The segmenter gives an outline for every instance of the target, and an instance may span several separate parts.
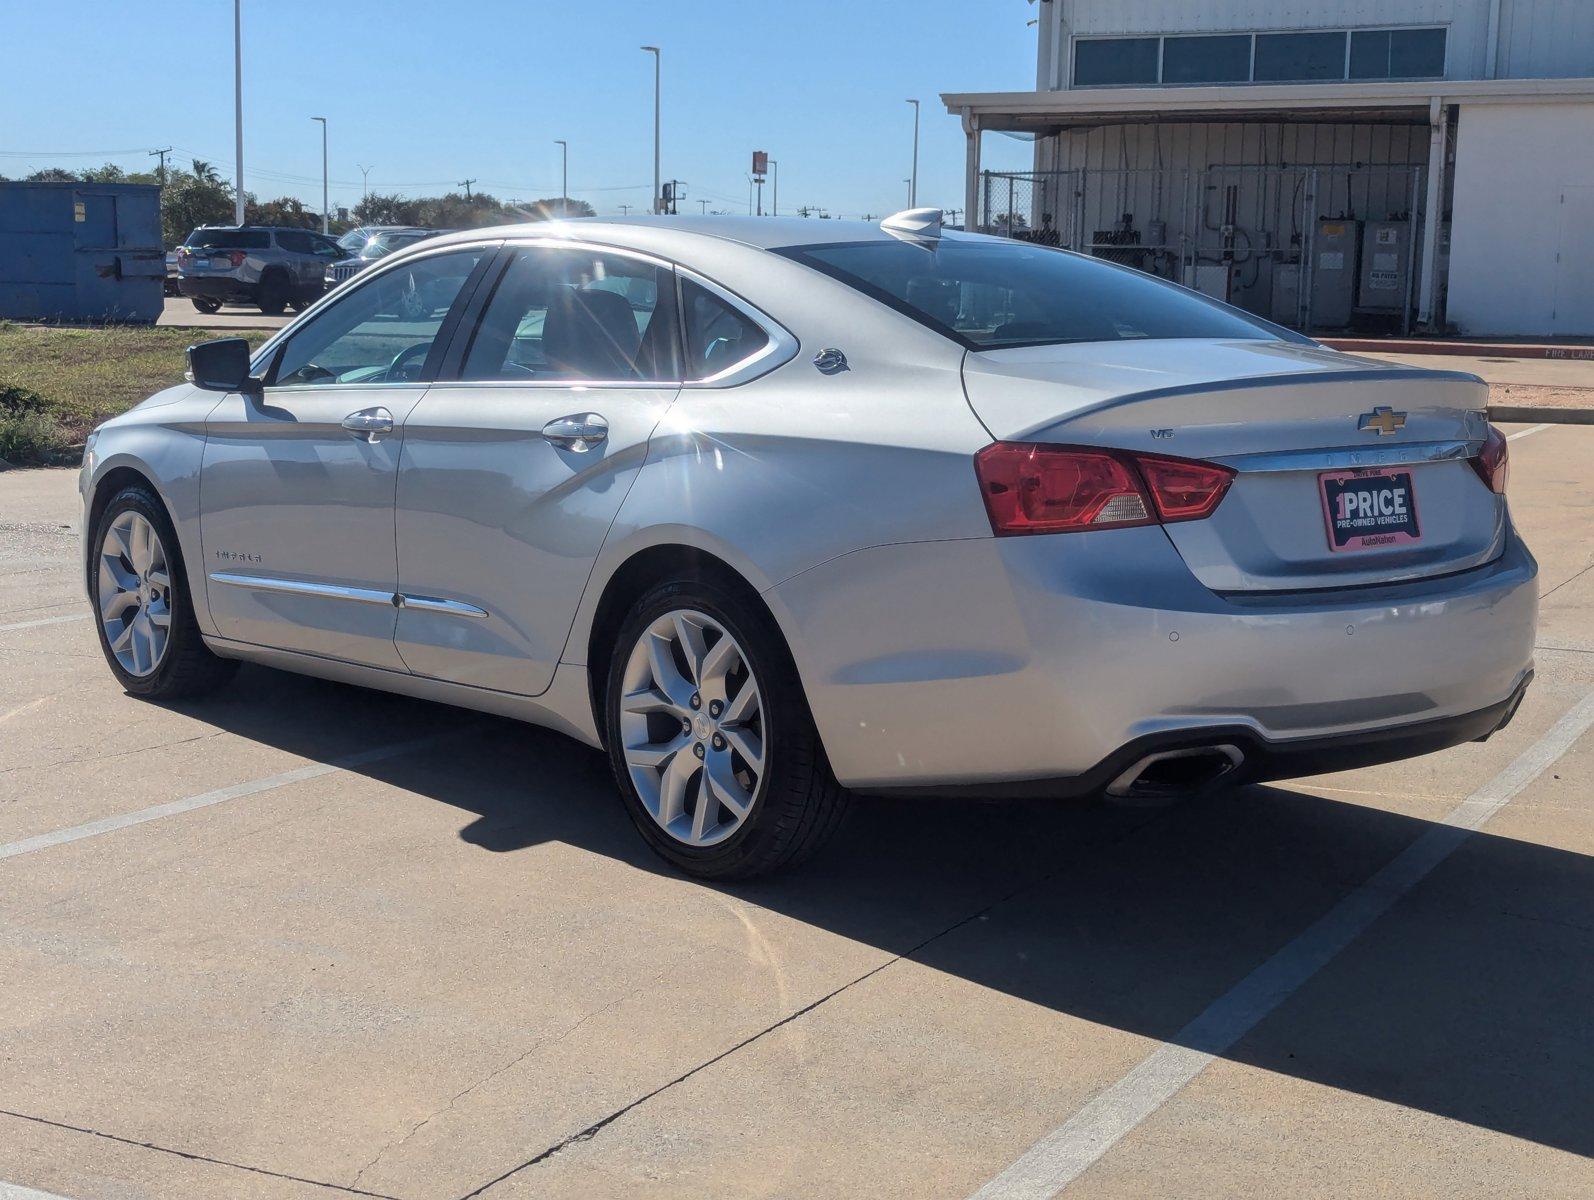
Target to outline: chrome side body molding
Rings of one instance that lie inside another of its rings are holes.
[[[489,615],[486,610],[471,604],[443,598],[405,595],[400,593],[228,572],[212,572],[209,577],[211,582],[257,590],[294,594],[411,609],[472,618],[485,618]]]

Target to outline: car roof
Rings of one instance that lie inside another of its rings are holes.
[[[430,246],[506,237],[567,237],[661,251],[678,244],[682,249],[701,237],[733,242],[767,251],[784,247],[899,240],[901,235],[891,233],[875,222],[791,217],[703,216],[650,216],[559,219],[464,230],[429,241]],[[944,239],[960,241],[1006,241],[1002,239],[948,230],[941,235]]]

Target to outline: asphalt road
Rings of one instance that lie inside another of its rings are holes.
[[[1594,428],[1549,427],[1512,442],[1512,509],[1542,564],[1538,677],[1513,725],[1489,741],[1400,764],[1150,809],[1097,803],[862,802],[827,853],[803,871],[751,886],[707,887],[662,870],[626,823],[599,756],[548,732],[444,708],[247,667],[215,698],[164,708],[121,694],[102,662],[80,590],[73,475],[60,470],[0,473],[0,1197],[133,1197],[882,1197],[1575,1196],[1594,1190]]]

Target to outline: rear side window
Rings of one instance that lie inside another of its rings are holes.
[[[686,378],[693,380],[706,379],[720,374],[753,357],[769,344],[768,334],[746,315],[697,283],[683,279],[681,283],[686,341]]]
[[[270,233],[262,230],[249,230],[243,231],[221,228],[209,229],[197,229],[191,232],[184,244],[190,249],[243,249],[247,250],[266,249],[270,248]]]
[[[941,240],[928,244],[895,240],[794,247],[776,251],[837,279],[973,349],[1134,339],[1223,339],[1278,340],[1292,335],[1223,305],[1140,272],[1050,248],[1017,242]]]
[[[462,379],[552,382],[654,382],[678,380],[670,289],[673,277],[669,269],[623,255],[570,248],[527,248],[517,251],[484,310],[463,364]]]

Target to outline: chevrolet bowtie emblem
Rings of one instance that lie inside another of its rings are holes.
[[[1375,432],[1380,436],[1393,434],[1405,426],[1407,418],[1405,412],[1396,412],[1388,407],[1377,407],[1370,413],[1362,414],[1359,419],[1358,430],[1364,432]]]

